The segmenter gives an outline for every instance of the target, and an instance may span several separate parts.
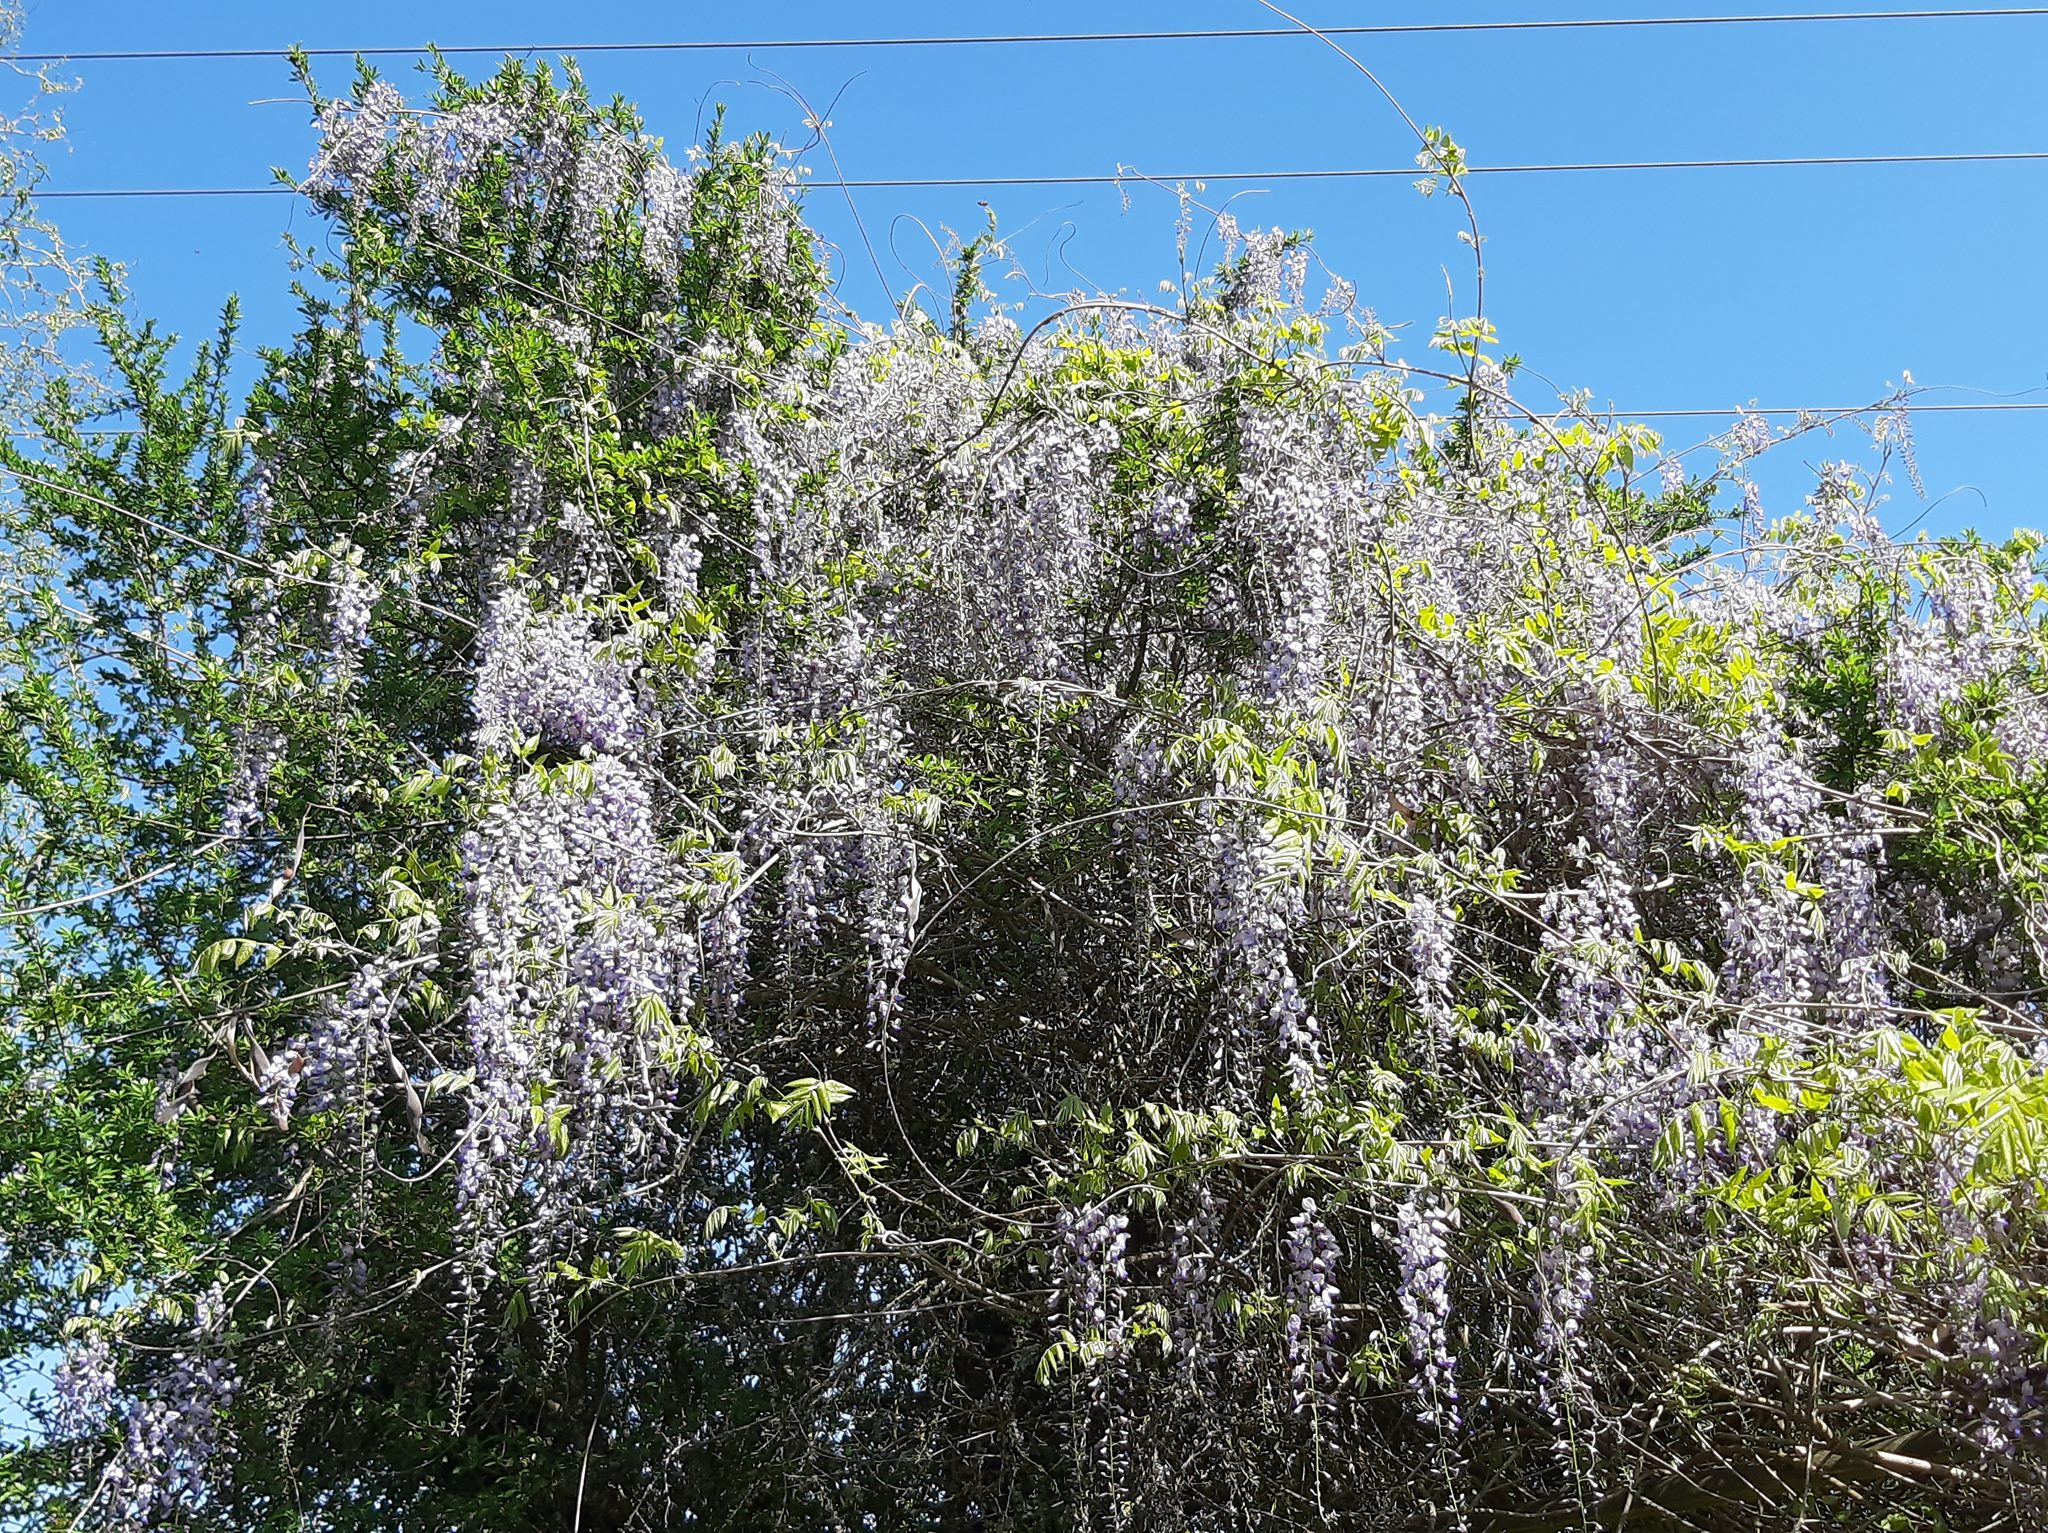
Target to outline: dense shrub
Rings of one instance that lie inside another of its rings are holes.
[[[1445,323],[1428,367],[1406,365],[1342,283],[1312,294],[1306,243],[1217,221],[1225,260],[1160,305],[1081,297],[1022,326],[981,288],[972,246],[952,313],[865,326],[835,311],[786,156],[719,137],[674,169],[624,106],[593,107],[576,78],[513,69],[414,109],[373,75],[330,104],[306,191],[334,231],[305,261],[304,326],[238,409],[218,343],[176,384],[163,339],[101,309],[118,436],[52,384],[15,473],[6,774],[14,907],[1,1187],[10,1345],[65,1348],[43,1433],[7,1462],[9,1493],[51,1524],[253,1528],[2016,1527],[2040,1515],[2048,1060],[2041,1013],[2048,736],[2038,539],[1891,542],[1874,509],[1903,416],[1879,417],[1870,469],[1833,463],[1795,514],[1720,519],[1773,433],[1742,421],[1711,476],[1687,476],[1644,429],[1520,406],[1483,323]]]

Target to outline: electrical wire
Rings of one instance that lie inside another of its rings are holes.
[[[805,181],[805,187],[830,190],[1031,187],[1266,181],[1307,181],[1404,177],[1412,179],[1431,173],[1412,165],[1403,167],[1300,169],[1157,176],[1126,169],[1116,173],[1005,176],[837,178]],[[1988,152],[1688,159],[1478,165],[1466,164],[1460,176],[1565,174],[1688,170],[2048,162],[2048,151]],[[280,185],[264,187],[37,188],[28,193],[34,199],[209,198],[292,195],[296,189]]]
[[[2048,411],[2048,401],[1961,402],[1951,403],[1917,403],[1908,401],[1851,406],[1745,407],[1734,409],[1695,408],[1668,410],[1624,410],[1603,408],[1597,412],[1627,419],[1730,418],[1744,415],[1810,417],[1905,413],[1959,413]]]
[[[965,35],[596,42],[573,44],[317,47],[297,50],[309,57],[374,57],[483,54],[680,52],[785,49],[870,49],[1181,41],[1266,40],[1312,36],[1298,27],[1243,28]],[[1628,17],[1341,25],[1316,29],[1323,37],[1356,37],[1870,22],[2048,17],[2048,6]],[[290,50],[278,47],[21,53],[10,56],[16,63],[159,62],[280,58]]]

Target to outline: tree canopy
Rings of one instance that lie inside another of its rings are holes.
[[[2047,708],[2041,538],[1891,540],[1875,507],[1911,442],[1893,413],[1790,514],[1767,518],[1749,476],[1775,434],[1749,417],[1705,476],[1574,401],[1532,414],[1483,318],[1446,320],[1418,365],[1296,235],[1243,228],[1184,197],[1180,267],[1159,303],[1086,295],[1018,316],[984,285],[995,233],[958,245],[951,307],[867,324],[839,308],[786,151],[720,134],[675,163],[625,103],[595,104],[574,72],[515,66],[412,104],[372,72],[316,108],[321,146],[300,187],[331,229],[299,252],[301,327],[235,387],[236,312],[186,361],[105,270],[93,381],[47,369],[6,448],[0,834],[0,1347],[55,1360],[38,1427],[0,1462],[0,1508],[50,1528],[525,1529],[2016,1528],[2039,1523],[2048,1354]],[[1422,165],[1459,190],[1456,146],[1432,134]],[[1191,270],[1197,217],[1223,259]]]

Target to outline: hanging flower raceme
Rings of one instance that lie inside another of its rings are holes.
[[[1081,1337],[1097,1336],[1112,1352],[1124,1341],[1125,1309],[1122,1289],[1131,1281],[1125,1257],[1129,1243],[1129,1218],[1098,1203],[1083,1208],[1062,1210],[1057,1219],[1054,1253],[1054,1282],[1047,1305],[1053,1314],[1064,1319]]]
[[[1287,1348],[1292,1365],[1291,1376],[1296,1411],[1306,1410],[1313,1399],[1333,1385],[1339,1373],[1336,1360],[1338,1334],[1336,1310],[1340,1295],[1336,1280],[1338,1253],[1334,1235],[1319,1214],[1314,1198],[1307,1198],[1289,1222],[1286,1249],[1289,1313],[1286,1322]]]
[[[1394,1243],[1400,1270],[1399,1305],[1406,1322],[1406,1344],[1414,1371],[1411,1380],[1421,1420],[1454,1433],[1461,1422],[1456,1377],[1457,1360],[1451,1346],[1450,1239],[1456,1227],[1455,1209],[1427,1193],[1418,1193],[1398,1208]]]
[[[218,1472],[215,1461],[229,1451],[222,1437],[221,1415],[239,1390],[239,1381],[231,1363],[181,1354],[173,1357],[142,1394],[123,1407],[118,1423],[122,1446],[104,1471],[99,1493],[105,1497],[108,1522],[114,1527],[147,1526],[170,1522],[205,1506],[210,1475]]]

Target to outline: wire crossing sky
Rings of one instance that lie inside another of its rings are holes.
[[[580,53],[594,92],[633,98],[673,149],[697,140],[721,103],[730,127],[804,144],[812,112],[833,124],[808,153],[811,217],[831,245],[844,301],[882,319],[902,296],[944,290],[947,230],[978,233],[992,207],[1017,269],[998,283],[1007,301],[1083,288],[1149,298],[1176,275],[1173,181],[1204,181],[1203,204],[1256,225],[1313,228],[1322,263],[1351,281],[1419,364],[1437,317],[1469,302],[1471,263],[1452,208],[1414,193],[1413,135],[1348,63],[1249,0],[1033,6],[1027,32],[996,5],[879,4],[782,6],[770,39],[748,13],[689,14],[638,2],[606,7],[575,44],[520,43],[559,35],[559,10],[524,1],[416,6],[221,3],[197,13],[108,0],[32,13],[21,57],[67,56],[74,149],[53,166],[53,208],[72,237],[129,263],[139,306],[194,334],[232,290],[245,298],[247,343],[277,338],[290,322],[279,232],[314,233],[310,214],[271,193],[273,166],[302,174],[312,135],[278,48],[303,42],[328,93],[347,87],[346,57],[367,42],[394,83],[423,95],[410,39],[429,33],[473,72],[499,51]],[[2030,404],[2048,400],[2048,317],[2035,254],[2048,242],[2048,154],[2033,103],[2048,6],[1785,11],[1716,15],[1589,3],[1534,17],[1526,4],[1470,2],[1450,13],[1423,3],[1295,7],[1373,68],[1416,122],[1443,125],[1469,153],[1487,264],[1487,305],[1533,409],[1569,389],[1663,423],[1676,446],[1707,438],[1737,405],[1876,400],[1911,373],[1922,404],[1972,407],[1914,412],[1931,510],[1898,483],[1889,521],[1994,532],[2041,522],[2047,475]],[[1852,431],[1804,440],[1765,489],[1793,510],[1811,462],[1869,448]],[[1198,223],[1190,263],[1215,259]]]
[[[1291,26],[1047,33],[997,33],[981,35],[780,37],[744,39],[674,39],[610,42],[327,46],[301,49],[308,57],[409,56],[434,51],[450,56],[481,54],[667,52],[785,48],[807,49],[989,46],[1032,44],[1284,39],[1303,40],[1306,34]],[[1323,26],[1315,30],[1328,38],[1503,32],[1910,21],[1937,21],[2048,16],[2048,7],[1912,9],[1681,16],[1677,15]],[[279,57],[287,50],[281,47],[209,48],[22,53],[13,56],[20,62],[196,61]]]
[[[811,187],[841,190],[982,187],[1118,185],[1142,181],[1166,183],[1373,179],[1387,177],[1416,178],[1415,165],[1388,167],[1219,171],[1143,176],[1133,169],[1127,173],[1066,175],[1055,174],[948,177],[838,178],[810,181]],[[1752,169],[1794,167],[1831,168],[1882,165],[1942,165],[1992,163],[2028,163],[2048,161],[2048,151],[1995,151],[1976,153],[1856,156],[1799,156],[1647,161],[1620,161],[1524,165],[1467,165],[1465,176],[1608,173],[1663,170]],[[265,187],[209,187],[45,188],[40,196],[63,199],[285,195],[292,189],[277,185]]]

